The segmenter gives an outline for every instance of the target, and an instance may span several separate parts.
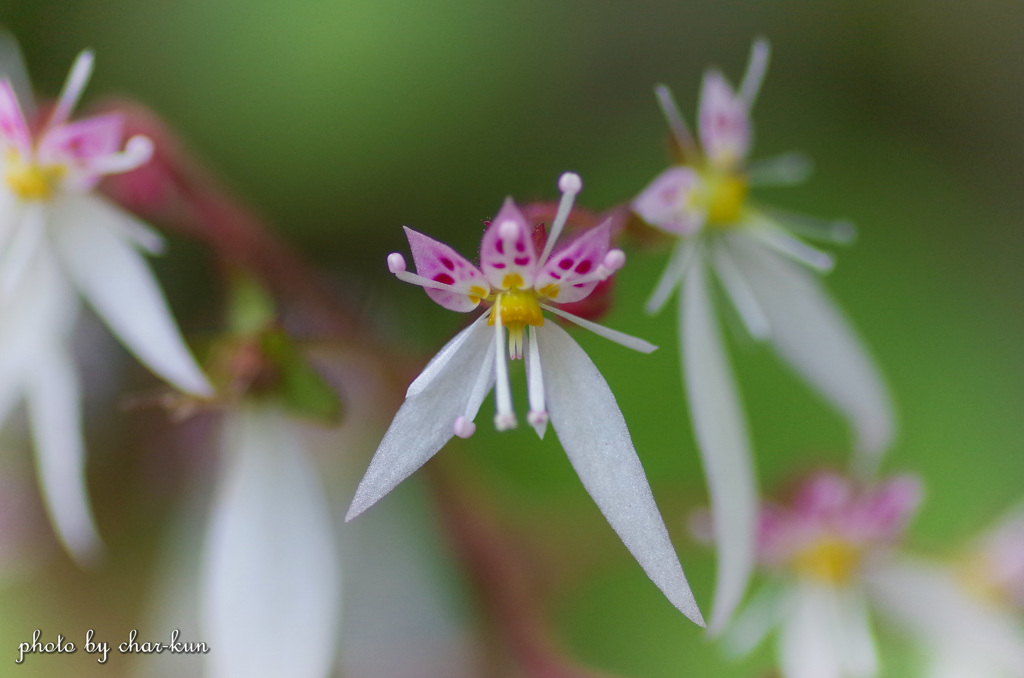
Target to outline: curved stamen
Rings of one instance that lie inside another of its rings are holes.
[[[52,127],[60,125],[67,121],[71,113],[78,101],[91,75],[95,58],[91,51],[87,50],[79,54],[69,74],[47,127]]]
[[[631,349],[644,353],[651,353],[659,348],[649,342],[587,320],[558,308],[545,304],[541,304],[541,308],[551,312],[583,328],[591,331],[598,335]]]
[[[747,108],[751,108],[756,99],[767,69],[770,55],[770,43],[764,38],[759,38],[753,43],[745,75],[739,89],[739,97],[745,101]]]
[[[543,439],[548,419],[548,414],[546,410],[543,379],[538,346],[536,327],[530,325],[527,364],[527,374],[529,410],[527,418],[529,424],[534,427],[539,437]]]
[[[568,280],[573,285],[579,285],[597,281],[598,282],[605,280],[624,266],[625,262],[625,254],[622,250],[616,249],[612,249],[607,252],[604,259],[601,264],[597,267],[593,273]]]
[[[131,138],[127,141],[125,148],[122,152],[98,157],[88,163],[89,171],[96,174],[115,174],[127,172],[137,168],[149,161],[154,151],[153,142],[147,137],[139,135]]]
[[[576,196],[582,189],[582,181],[578,174],[567,172],[562,174],[559,180],[559,190],[563,193],[542,254],[538,261],[538,269],[542,267],[546,262],[565,225],[570,213]]]
[[[497,411],[494,418],[495,428],[501,432],[515,427],[517,423],[513,409],[507,366],[504,350],[504,327],[501,321],[501,301],[500,296],[495,303],[495,370],[496,378],[495,393],[496,407]]]
[[[475,433],[476,427],[474,423],[465,416],[459,415],[454,422],[453,428],[455,435],[466,440]]]

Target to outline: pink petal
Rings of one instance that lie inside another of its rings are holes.
[[[31,137],[25,120],[18,102],[17,97],[8,81],[4,80],[0,84],[0,135],[4,145],[13,145],[23,156],[31,152]]]
[[[751,129],[747,106],[744,100],[739,97],[721,74],[716,71],[710,71],[705,74],[702,88],[699,115],[700,140],[707,159],[714,166],[725,169],[732,168],[743,163],[749,151],[751,140]]]
[[[107,114],[93,117],[49,129],[41,141],[39,148],[39,160],[45,164],[63,163],[76,167],[87,168],[91,161],[119,152],[123,137],[123,116],[116,114]]]
[[[493,286],[500,289],[508,289],[513,286],[525,289],[533,286],[538,266],[537,255],[532,236],[533,230],[513,201],[508,198],[484,235],[481,245],[480,261],[482,271]]]
[[[817,522],[830,521],[843,513],[848,507],[853,498],[854,491],[851,482],[846,478],[838,474],[830,472],[822,472],[814,475],[803,485],[794,501],[793,507],[796,513],[805,520]]]
[[[450,310],[461,312],[467,312],[477,308],[481,298],[489,293],[490,287],[484,275],[471,263],[448,246],[405,226],[405,230],[411,249],[417,274],[434,281],[453,286],[458,292],[424,288],[425,292],[433,301]]]
[[[851,511],[847,527],[857,536],[876,542],[884,542],[891,541],[901,535],[909,521],[916,512],[922,500],[923,490],[920,480],[913,476],[901,476],[888,481],[873,491],[866,494]]]
[[[610,246],[610,224],[607,222],[599,226],[588,230],[559,251],[553,252],[539,273],[534,286],[537,291],[558,303],[576,302],[587,297],[600,281],[594,280],[577,285],[573,282],[585,276],[592,276],[601,264]]]
[[[632,209],[646,222],[670,233],[683,235],[697,232],[703,224],[705,217],[703,211],[695,208],[691,196],[699,188],[701,181],[697,173],[688,167],[676,166],[668,169],[652,181],[633,202]]]

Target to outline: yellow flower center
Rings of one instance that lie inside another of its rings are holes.
[[[9,149],[6,156],[6,165],[4,173],[4,178],[7,184],[14,193],[23,200],[44,200],[51,197],[56,186],[66,173],[66,168],[62,165],[51,165],[47,166],[25,161],[17,150]]]
[[[861,550],[855,545],[845,540],[827,535],[819,539],[795,555],[790,564],[799,576],[810,578],[826,584],[839,585],[849,582],[856,572],[861,560]]]
[[[1006,595],[996,578],[992,565],[987,558],[979,555],[963,559],[957,570],[957,579],[964,588],[978,599],[995,606],[999,606],[1006,603]]]
[[[737,173],[730,173],[722,174],[716,173],[706,176],[706,192],[705,196],[708,216],[708,223],[720,227],[733,225],[738,222],[743,210],[748,189],[748,184],[744,175]]]
[[[497,312],[500,307],[501,324],[509,331],[509,342],[512,356],[521,356],[524,343],[524,330],[527,325],[542,326],[544,321],[536,293],[533,289],[522,290],[515,287],[506,291],[498,293],[488,318],[488,324],[493,326],[496,321]]]

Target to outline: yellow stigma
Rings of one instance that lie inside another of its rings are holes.
[[[543,326],[543,316],[538,302],[536,293],[532,290],[512,289],[498,294],[488,320],[488,325],[494,325],[496,317],[496,311],[500,305],[501,323],[511,331],[517,328],[521,332],[526,325]]]
[[[827,536],[816,541],[796,554],[790,563],[799,576],[813,579],[826,584],[839,585],[849,582],[855,573],[861,561],[861,551],[856,545],[839,538]]]
[[[6,165],[4,173],[4,178],[11,190],[20,198],[26,200],[44,200],[50,198],[57,183],[62,179],[66,172],[66,168],[62,165],[43,166],[30,162],[25,162],[16,149],[9,149],[6,156]]]
[[[731,173],[722,175],[712,175],[707,178],[707,198],[708,222],[716,226],[729,226],[738,222],[742,213],[748,189],[747,179],[741,174]]]

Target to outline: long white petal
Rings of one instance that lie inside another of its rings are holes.
[[[704,623],[657,507],[640,461],[633,446],[625,421],[609,387],[585,352],[555,323],[547,323],[538,330],[538,341],[551,423],[581,481],[611,525],[651,579],[683,614],[700,625]]]
[[[711,633],[718,633],[725,627],[747,588],[754,564],[758,510],[758,493],[751,449],[743,410],[715,315],[703,258],[697,255],[687,274],[680,300],[680,342],[685,385],[695,433],[707,477],[718,557],[716,593],[710,628]]]
[[[928,646],[977,658],[1013,677],[1024,676],[1024,634],[1019,621],[1006,611],[990,605],[972,596],[949,568],[911,559],[900,559],[872,568],[866,575],[867,586],[874,603],[893,620]]]
[[[872,678],[878,674],[878,660],[876,644],[863,591],[858,588],[848,588],[837,591],[837,601],[842,643],[841,659],[845,675],[851,678]]]
[[[92,514],[86,483],[79,386],[75,369],[68,351],[56,341],[36,351],[34,364],[29,372],[26,398],[36,452],[38,472],[47,508],[58,535],[67,549],[80,563],[89,564],[98,556],[102,546]]]
[[[33,259],[44,237],[45,221],[45,213],[42,204],[31,204],[26,206],[0,260],[0,298],[9,298],[18,286],[30,263]]]
[[[773,583],[765,586],[754,595],[746,606],[739,611],[733,621],[728,626],[722,639],[726,653],[734,657],[743,657],[756,649],[772,629],[779,625],[788,615],[792,601],[792,595],[788,587]]]
[[[841,668],[838,646],[842,641],[842,630],[837,624],[835,591],[829,587],[807,584],[801,584],[795,596],[792,611],[783,625],[779,640],[779,657],[782,675],[786,678],[844,678]]]
[[[112,330],[135,355],[155,372],[184,391],[202,395],[212,395],[212,389],[185,344],[168,308],[162,292],[143,258],[111,223],[123,222],[127,216],[97,198],[87,196],[64,200],[54,205],[53,222],[54,239],[60,256],[74,282]]]
[[[408,387],[406,394],[407,399],[423,391],[433,379],[448,363],[465,341],[475,326],[482,323],[486,324],[488,313],[485,313],[449,340],[441,350],[431,358],[427,365]]]
[[[653,292],[645,305],[645,311],[652,316],[660,311],[683,279],[687,269],[697,250],[695,241],[688,239],[680,239],[679,243],[674,247],[669,260]]]
[[[340,588],[338,559],[327,501],[316,470],[291,423],[277,408],[252,406],[230,416],[224,435],[224,471],[214,504],[211,522],[204,549],[201,615],[203,638],[212,650],[204,656],[210,678],[327,678],[333,664]]]
[[[752,282],[752,288],[768,318],[773,330],[773,341],[779,354],[812,386],[850,421],[858,450],[879,455],[891,444],[895,427],[890,399],[877,368],[848,322],[814,275],[769,251],[739,234],[735,234],[729,246]]]
[[[657,346],[644,340],[590,321],[553,306],[541,303],[542,308],[602,337],[626,347],[642,353],[651,353],[657,350]]]
[[[437,372],[426,387],[406,399],[396,415],[378,448],[365,475],[359,485],[345,520],[351,520],[371,506],[438,452],[454,435],[453,425],[457,417],[464,415],[477,389],[479,367],[484,362],[493,343],[492,331],[485,322],[472,325],[466,338],[444,367]]]

